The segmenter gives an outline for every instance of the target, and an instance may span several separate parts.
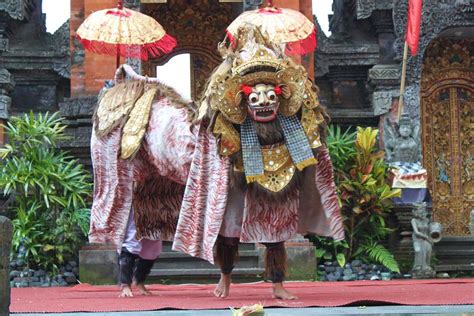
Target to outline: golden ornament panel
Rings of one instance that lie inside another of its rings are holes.
[[[474,67],[473,59],[474,53],[474,40],[464,40],[440,39],[435,41],[427,48],[423,67],[421,93],[421,110],[423,155],[424,165],[428,172],[428,180],[430,192],[433,200],[433,211],[435,219],[443,224],[447,235],[463,236],[470,234],[470,213],[474,206],[474,189],[473,184],[474,170]]]

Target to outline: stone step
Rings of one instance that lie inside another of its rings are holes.
[[[206,269],[157,269],[153,268],[150,273],[147,279],[147,283],[174,283],[172,284],[181,283],[217,283],[220,276],[220,270],[216,267]],[[261,281],[265,269],[257,268],[242,268],[236,267],[233,271],[232,278],[233,282],[248,282]]]
[[[220,276],[220,271],[218,267],[202,259],[190,256],[189,255],[171,250],[172,242],[163,242],[163,251],[155,263],[149,276],[150,282],[167,283],[216,283]],[[265,269],[259,268],[259,253],[254,244],[241,244],[239,247],[239,257],[235,264],[233,275],[233,280],[240,282],[259,281]]]
[[[442,249],[436,248],[436,251],[437,257],[444,257],[459,256],[467,258],[470,258],[474,260],[474,249],[448,249],[450,248]]]
[[[174,276],[179,275],[184,277],[191,276],[211,276],[220,277],[220,270],[215,267],[214,268],[204,269],[182,269],[178,268],[176,269],[157,269],[153,268],[150,273],[150,276]],[[235,267],[232,273],[234,275],[259,275],[264,272],[264,268],[239,268]]]
[[[438,272],[443,272],[462,271],[474,271],[474,263],[470,263],[472,264],[439,264],[435,266],[435,270]]]
[[[239,251],[246,250],[255,250],[256,248],[254,243],[241,243],[243,244],[239,244]],[[163,241],[163,252],[173,251],[172,249],[171,251],[172,243],[172,242],[167,241]]]
[[[156,261],[154,266],[158,269],[170,269],[174,268],[179,269],[198,269],[213,268],[214,266],[208,262],[202,259],[193,257],[183,253],[171,251],[164,251]],[[254,268],[258,267],[259,263],[259,250],[243,250],[239,252],[239,258],[235,265],[241,268]]]
[[[440,242],[435,244],[434,247],[435,254],[437,261],[436,270],[445,272],[454,271],[474,271],[474,237],[469,236],[463,237],[457,237],[445,236]]]

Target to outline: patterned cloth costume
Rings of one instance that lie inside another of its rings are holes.
[[[333,178],[332,165],[322,137],[327,123],[325,113],[319,105],[316,89],[308,79],[304,68],[295,64],[253,32],[248,30],[235,49],[224,53],[225,59],[212,76],[196,120],[192,123],[189,109],[171,89],[160,85],[129,83],[118,85],[106,92],[99,103],[91,145],[95,172],[95,187],[90,236],[90,242],[122,242],[131,203],[134,207],[138,236],[173,240],[173,249],[214,262],[214,247],[216,244],[216,258],[224,274],[233,270],[229,257],[235,255],[235,240],[242,243],[257,242],[264,243],[274,258],[284,257],[283,242],[298,233],[310,233],[342,239],[344,235]],[[281,281],[284,268],[269,271],[276,283]],[[264,98],[266,103],[259,104],[258,98]],[[274,267],[280,266],[282,262],[273,262]]]

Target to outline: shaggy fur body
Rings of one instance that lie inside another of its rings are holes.
[[[312,233],[342,239],[344,235],[333,180],[332,166],[326,148],[317,151],[318,166],[306,168],[297,182],[285,194],[285,198],[278,200],[258,190],[249,189],[232,175],[231,159],[219,157],[217,139],[209,132],[206,124],[194,125],[188,120],[187,109],[176,105],[161,95],[153,105],[148,126],[142,146],[137,156],[131,161],[119,159],[120,129],[116,128],[106,136],[98,137],[93,133],[91,147],[94,170],[95,187],[91,218],[90,242],[112,242],[118,245],[122,242],[132,202],[136,211],[137,231],[140,236],[152,239],[160,238],[173,240],[173,249],[214,262],[213,249],[218,235],[238,238],[240,242],[281,242],[289,239],[297,233]],[[283,141],[278,125],[270,124],[256,128],[263,144],[273,144]]]

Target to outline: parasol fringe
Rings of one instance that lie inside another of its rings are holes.
[[[317,47],[317,39],[316,35],[317,35],[316,27],[311,34],[306,38],[299,41],[291,42],[287,43],[286,46],[285,53],[288,55],[305,55],[310,53],[314,51]]]
[[[92,40],[92,41],[78,37],[84,46],[85,49],[94,53],[105,54],[115,56],[117,55],[117,45],[120,56],[124,57],[137,58],[147,61],[150,54],[153,57],[157,57],[170,52],[176,47],[177,43],[175,38],[167,34],[165,34],[160,40],[144,45],[136,45],[114,44]]]

